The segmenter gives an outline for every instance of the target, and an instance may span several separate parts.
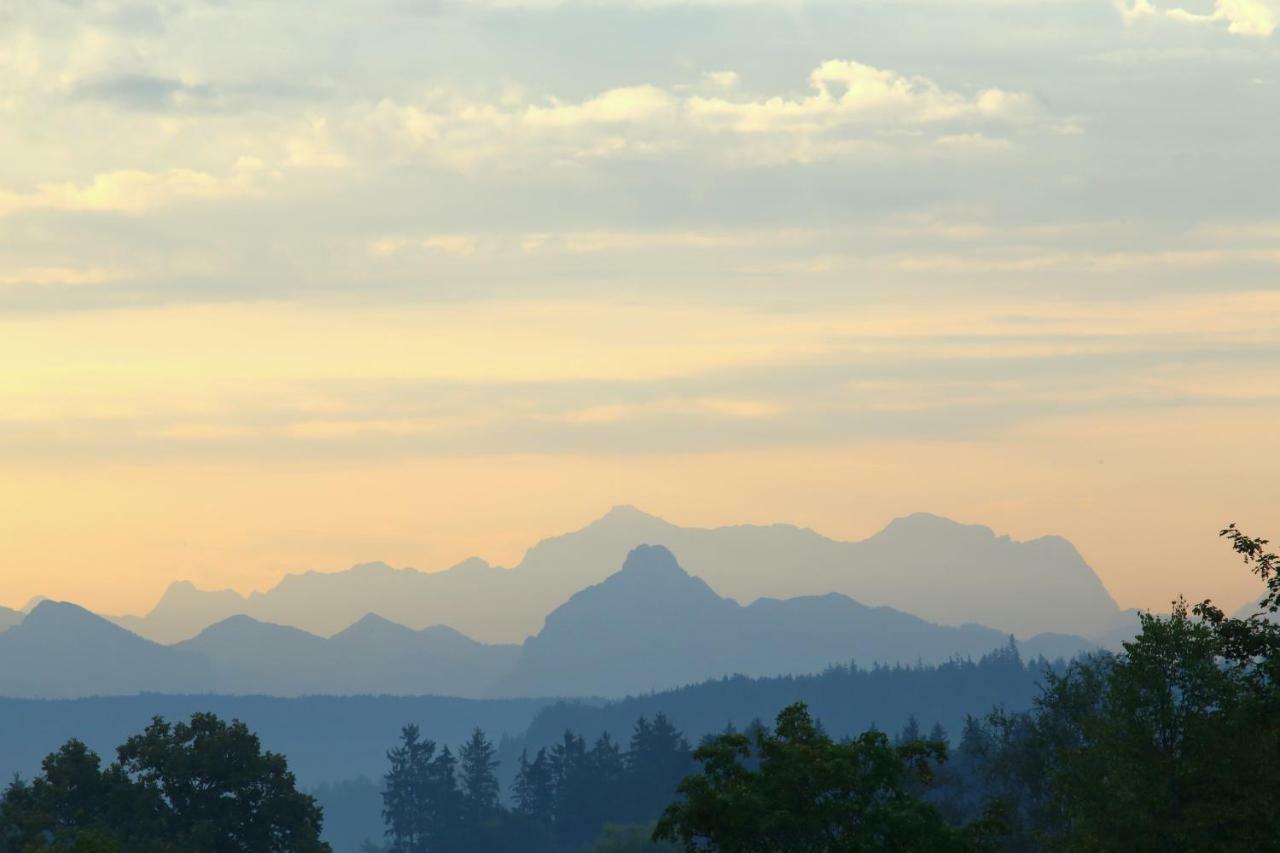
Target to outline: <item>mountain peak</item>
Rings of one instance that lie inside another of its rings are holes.
[[[42,599],[29,611],[23,624],[30,627],[43,626],[61,627],[83,624],[110,624],[105,620],[88,610],[73,603]]]
[[[682,567],[669,549],[660,545],[639,545],[629,552],[621,569],[598,584],[586,588],[573,596],[552,614],[573,606],[583,606],[587,601],[597,605],[604,601],[610,601],[609,608],[660,604],[666,608],[711,603],[719,604],[727,602],[700,578],[691,575]]]
[[[371,611],[349,626],[333,635],[332,639],[339,640],[367,639],[408,635],[414,633],[412,629],[384,617]]]
[[[160,609],[165,607],[184,606],[190,603],[198,602],[204,604],[214,602],[239,601],[243,598],[233,590],[202,590],[189,580],[179,580],[169,583],[155,609]]]
[[[41,638],[42,642],[54,637],[59,641],[76,638],[80,641],[92,643],[111,643],[124,638],[142,643],[150,643],[132,632],[76,604],[46,599],[35,606],[17,626],[26,634]]]
[[[378,560],[357,564],[351,567],[349,571],[353,573],[371,574],[388,573],[396,571],[386,562]]]
[[[632,549],[628,554],[619,573],[644,573],[652,575],[663,574],[671,576],[689,576],[678,563],[673,553],[666,546],[642,544]]]
[[[262,621],[244,614],[236,614],[210,625],[194,637],[176,645],[180,647],[201,650],[222,646],[229,647],[261,648],[265,645],[301,644],[309,648],[316,647],[324,641],[317,636],[298,628]]]
[[[657,516],[647,513],[632,505],[621,504],[613,507],[604,515],[588,526],[592,528],[603,526],[607,527],[624,526],[630,527],[638,525],[654,526],[669,526],[668,522]]]
[[[968,524],[927,512],[917,512],[893,519],[877,536],[892,535],[919,535],[923,533],[953,533],[962,532],[994,539],[995,535],[991,528],[982,525]]]

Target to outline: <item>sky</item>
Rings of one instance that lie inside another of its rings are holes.
[[[1226,522],[1280,535],[1280,0],[691,0],[173,0],[7,0],[0,14],[0,604],[16,607],[38,593],[113,613],[146,611],[172,579],[244,591],[269,587],[287,570],[334,570],[371,559],[438,570],[474,554],[510,566],[533,541],[580,526],[623,502],[687,525],[792,522],[841,539],[869,536],[897,515],[926,510],[1023,538],[1060,533],[1074,542],[1122,606],[1162,608],[1178,593],[1240,605],[1258,588],[1215,535]]]

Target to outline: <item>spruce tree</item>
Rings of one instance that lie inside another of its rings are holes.
[[[553,820],[555,793],[554,782],[550,760],[545,749],[539,749],[531,763],[528,759],[527,750],[522,751],[519,767],[513,788],[513,797],[517,813],[534,818],[550,826]]]
[[[390,853],[425,853],[429,850],[430,796],[430,768],[433,761],[436,747],[433,741],[421,739],[418,725],[410,724],[402,728],[400,745],[386,753],[391,766],[384,779],[383,804],[383,817],[387,827],[386,834],[390,841]]]
[[[495,759],[496,749],[480,729],[475,728],[468,742],[459,751],[459,763],[461,794],[469,815],[482,819],[488,817],[497,811],[499,806],[500,788],[496,773],[499,762]]]

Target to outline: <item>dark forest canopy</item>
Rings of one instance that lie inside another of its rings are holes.
[[[256,853],[329,853],[330,847],[320,839],[321,811],[312,797],[300,792],[283,756],[261,749],[258,738],[240,721],[227,722],[205,712],[173,725],[157,717],[143,733],[131,737],[117,749],[117,760],[104,767],[100,757],[75,739],[44,759],[41,773],[29,783],[15,778],[0,800],[0,849],[8,853],[34,853],[38,851],[74,851],[78,853]]]

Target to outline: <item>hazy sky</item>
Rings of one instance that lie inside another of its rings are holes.
[[[372,558],[436,569],[472,554],[512,564],[526,545],[629,502],[683,524],[791,521],[846,539],[871,534],[893,516],[924,509],[1024,537],[1060,532],[1075,542],[1122,605],[1161,607],[1177,592],[1239,604],[1254,588],[1214,535],[1227,520],[1280,537],[1280,0],[1069,0],[704,0],[360,0],[6,1],[0,15],[0,600],[13,606],[40,592],[108,611],[144,611],[172,578],[250,591],[299,568],[335,569]]]

